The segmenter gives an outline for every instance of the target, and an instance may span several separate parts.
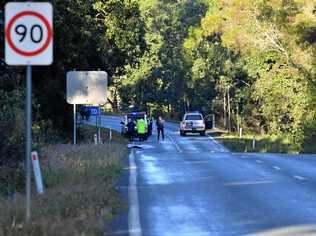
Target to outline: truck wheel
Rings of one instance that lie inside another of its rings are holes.
[[[205,136],[205,131],[203,131],[201,132],[200,133],[201,136]]]
[[[185,132],[181,131],[180,132],[180,136],[185,136]]]

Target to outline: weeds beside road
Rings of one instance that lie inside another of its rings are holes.
[[[238,134],[234,133],[230,133],[220,130],[210,131],[209,135],[213,136],[216,140],[222,144],[232,152],[251,152],[274,153],[286,153],[290,154],[305,153],[316,153],[316,148],[311,146],[307,147],[303,147],[301,148],[291,143],[289,138],[282,136],[270,135],[249,135],[251,134],[244,135],[240,138]],[[253,150],[253,139],[255,139],[255,147]]]
[[[110,220],[124,205],[114,188],[114,183],[120,175],[122,168],[121,160],[127,156],[126,142],[116,135],[113,141],[97,146],[93,144],[83,144],[75,146],[68,144],[63,144],[53,145],[45,147],[40,150],[41,162],[43,177],[46,188],[45,194],[41,196],[34,193],[32,201],[32,219],[29,225],[24,224],[25,204],[25,196],[22,194],[16,194],[13,199],[0,199],[0,235],[56,235],[60,236],[65,235],[103,235],[106,231],[105,226],[106,221]]]

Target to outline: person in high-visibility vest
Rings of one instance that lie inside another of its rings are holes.
[[[142,119],[138,119],[136,124],[137,128],[137,132],[139,137],[139,141],[144,141],[145,131],[146,128],[145,127],[146,125],[144,120]]]

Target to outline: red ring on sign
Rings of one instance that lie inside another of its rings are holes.
[[[8,24],[5,34],[8,43],[13,50],[17,53],[24,56],[35,56],[41,53],[48,48],[49,45],[52,40],[52,29],[47,19],[42,15],[37,12],[31,11],[25,11],[16,15],[12,18]],[[15,46],[12,40],[10,32],[12,28],[15,21],[24,16],[28,16],[29,15],[39,18],[45,25],[47,29],[47,38],[43,46],[40,48],[34,51],[27,52],[20,49]]]

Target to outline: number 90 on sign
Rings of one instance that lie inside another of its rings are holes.
[[[43,28],[42,26],[38,24],[35,24],[31,26],[29,34],[30,34],[30,38],[33,43],[41,43],[43,40]],[[20,24],[16,26],[15,29],[16,34],[20,35],[21,37],[19,41],[21,43],[24,41],[28,33],[28,29],[26,25],[22,24]],[[35,34],[38,33],[37,35]]]

